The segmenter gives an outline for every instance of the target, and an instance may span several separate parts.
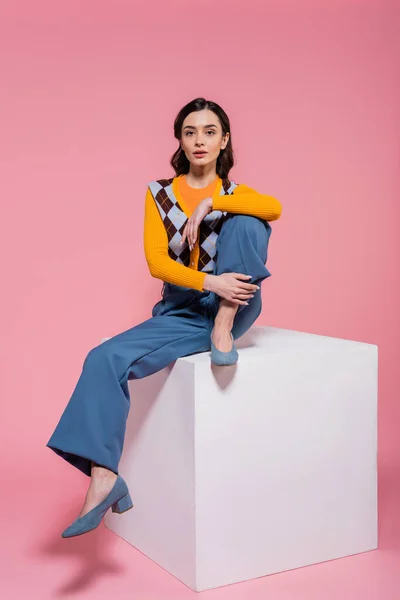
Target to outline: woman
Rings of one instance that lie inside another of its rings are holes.
[[[133,507],[126,483],[118,473],[118,465],[122,453],[127,419],[130,403],[128,379],[145,377],[162,369],[179,357],[211,350],[211,362],[220,365],[234,364],[239,358],[234,342],[250,328],[261,311],[261,282],[271,275],[265,265],[271,228],[268,222],[280,218],[281,206],[276,199],[229,180],[228,175],[234,163],[229,118],[220,106],[203,98],[197,98],[183,107],[175,119],[174,134],[179,141],[179,147],[170,161],[176,177],[149,182],[145,201],[144,248],[151,275],[164,281],[161,300],[153,306],[151,318],[91,349],[84,362],[82,372],[73,393],[47,446],[91,478],[85,501],[77,518],[62,534],[63,538],[79,535],[96,528],[109,508],[120,513]]]

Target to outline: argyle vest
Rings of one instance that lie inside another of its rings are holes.
[[[173,192],[172,183],[174,178],[151,181],[148,185],[164,224],[168,237],[168,252],[170,257],[186,266],[190,266],[190,252],[187,238],[181,247],[180,244],[184,228],[188,219]],[[214,268],[214,258],[216,254],[216,242],[219,232],[228,213],[216,210],[207,214],[201,223],[199,229],[199,252],[198,271],[213,272]],[[238,184],[224,178],[221,186],[220,195],[232,194]]]

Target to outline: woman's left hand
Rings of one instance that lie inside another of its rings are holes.
[[[210,197],[202,200],[198,205],[188,220],[186,224],[182,235],[182,239],[180,243],[182,245],[187,237],[190,251],[192,250],[196,241],[200,224],[207,214],[212,211],[212,198]]]

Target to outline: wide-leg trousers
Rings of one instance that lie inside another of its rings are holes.
[[[162,299],[153,306],[151,318],[129,329],[110,338],[89,351],[83,363],[82,371],[71,397],[51,437],[46,446],[87,475],[91,475],[91,461],[106,467],[118,474],[118,466],[123,449],[127,419],[131,400],[128,385],[128,379],[145,377],[162,369],[180,357],[211,350],[210,336],[221,298],[215,293],[164,283]],[[251,279],[246,281],[260,286],[247,305],[240,305],[235,316],[232,332],[235,341],[249,329],[261,312],[261,285],[262,281],[271,275],[266,265],[271,228],[268,222],[252,216],[229,214],[222,226],[217,239],[214,274],[233,272],[251,275]]]

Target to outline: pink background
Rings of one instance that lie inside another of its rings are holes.
[[[77,381],[86,352],[103,338],[122,332],[149,317],[152,305],[158,300],[162,282],[151,278],[144,257],[142,240],[144,197],[148,180],[172,175],[168,160],[178,145],[172,134],[173,119],[182,105],[200,95],[220,103],[231,118],[233,143],[238,163],[231,178],[277,197],[284,205],[281,220],[274,224],[268,265],[273,275],[263,290],[264,310],[257,323],[379,344],[379,384],[380,550],[208,592],[208,597],[296,599],[395,598],[400,596],[399,371],[400,296],[399,111],[400,3],[393,1],[282,1],[243,0],[146,2],[112,1],[38,1],[32,2],[4,2],[0,8],[1,230],[1,390],[2,538],[9,536],[1,562],[3,589],[13,590],[13,597],[66,598],[180,598],[195,597],[187,588],[105,528],[73,540],[62,540],[59,533],[74,519],[82,504],[88,479],[44,447]]]

